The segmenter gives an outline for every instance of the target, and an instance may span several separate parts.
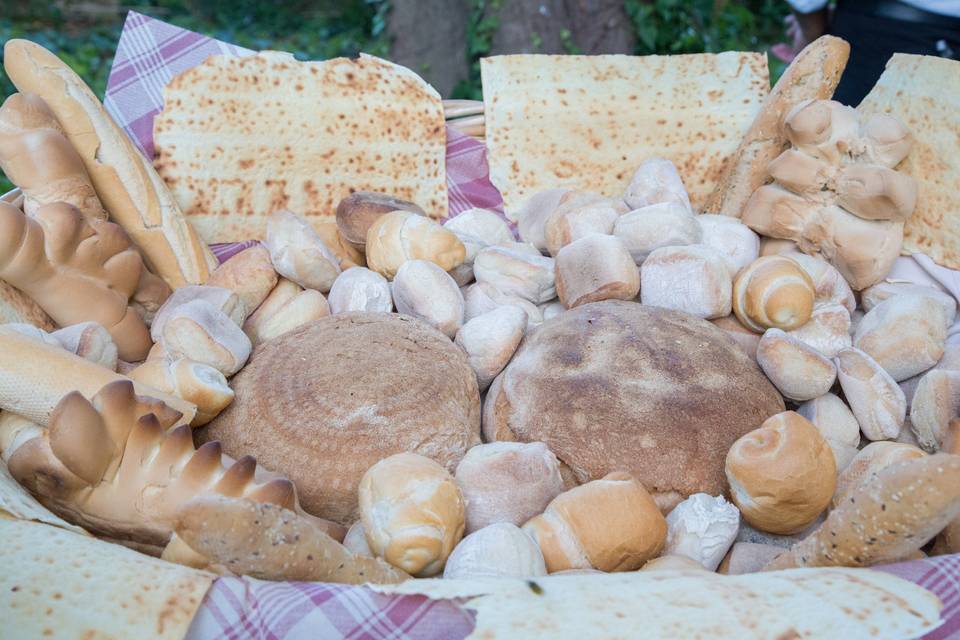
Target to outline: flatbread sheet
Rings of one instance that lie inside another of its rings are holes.
[[[941,602],[934,594],[912,583],[883,572],[845,569],[801,569],[786,571],[727,576],[703,571],[672,571],[558,576],[530,579],[414,580],[395,585],[377,585],[372,589],[393,594],[421,594],[440,599],[465,598],[465,606],[477,611],[477,625],[470,637],[491,640],[503,638],[548,638],[584,640],[619,638],[702,638],[740,640],[759,638],[855,638],[894,639],[919,637],[940,625]]]
[[[358,60],[339,58],[321,62],[302,62],[285,53],[267,52],[247,57],[215,56],[176,77],[164,88],[164,111],[155,119],[156,168],[199,233],[209,243],[264,238],[267,217],[278,209],[289,209],[313,222],[332,220],[339,200],[357,190],[378,191],[416,202],[436,219],[447,215],[444,114],[439,94],[413,71],[373,56],[361,55]]]
[[[596,192],[611,197],[622,196],[636,168],[647,158],[658,156],[672,160],[680,171],[694,208],[701,207],[715,187],[725,160],[734,152],[770,89],[766,54],[726,52],[719,54],[698,54],[663,56],[602,55],[598,56],[524,55],[495,56],[481,60],[488,159],[492,183],[501,191],[508,214],[514,212],[529,196],[546,189],[563,187]]]
[[[960,269],[960,62],[938,57],[907,54],[894,54],[874,87],[858,108],[864,114],[890,113],[904,121],[916,138],[909,156],[898,166],[899,170],[914,177],[919,183],[918,201],[914,213],[905,225],[903,249],[904,254],[925,253],[939,265],[953,269]]]
[[[146,556],[126,548],[44,524],[10,519],[0,514],[0,638],[99,639],[182,639],[214,578],[211,574]]]

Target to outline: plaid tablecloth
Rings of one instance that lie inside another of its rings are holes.
[[[383,596],[365,587],[315,583],[269,583],[246,578],[219,578],[210,589],[187,636],[192,640],[223,638],[345,638],[361,640],[453,640],[466,637],[474,627],[474,615],[454,600],[433,600],[420,596]],[[162,88],[173,76],[196,65],[214,54],[249,55],[251,51],[179,28],[135,12],[129,13],[119,42],[104,101],[107,110],[148,156],[153,156],[153,117],[163,109]],[[449,128],[446,164],[451,217],[473,206],[502,211],[502,199],[489,180],[484,145]],[[945,605],[942,615],[945,624],[926,638],[935,639],[960,638],[960,554],[877,568],[921,585],[938,595]],[[956,296],[960,290],[960,274],[937,267],[921,256],[915,261],[922,271]],[[221,262],[251,243],[214,246]],[[897,266],[905,272],[915,267],[905,262]]]

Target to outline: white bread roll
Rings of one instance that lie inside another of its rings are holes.
[[[633,175],[623,199],[630,208],[636,209],[659,203],[676,203],[692,213],[692,209],[688,195],[681,178],[675,166],[670,160],[654,157],[643,162]]]
[[[734,340],[741,348],[752,360],[756,361],[756,357],[757,349],[761,336],[743,325],[736,317],[732,314],[720,318],[712,319],[711,322],[726,333],[730,338]]]
[[[559,301],[552,301],[538,306],[539,310],[540,310],[544,321],[548,320],[561,314],[566,311],[566,307]]]
[[[263,244],[269,252],[274,267],[279,274],[308,289],[315,289],[325,293],[329,290],[340,271],[339,261],[336,257],[306,220],[291,211],[281,210],[272,214],[267,223],[266,238]]]
[[[195,299],[176,308],[164,322],[160,343],[165,351],[175,358],[184,358],[209,365],[228,377],[238,372],[246,362],[252,350],[251,341],[235,322],[219,309],[203,299]]]
[[[836,379],[836,367],[832,361],[813,348],[779,329],[771,328],[766,331],[759,342],[757,350],[757,362],[770,380],[784,396],[792,400],[801,402],[821,396],[829,391]]]
[[[85,322],[60,329],[51,333],[50,336],[60,343],[63,348],[85,359],[105,367],[113,371],[117,371],[118,355],[118,349],[109,332],[101,325],[95,322]]]
[[[777,556],[783,553],[784,549],[780,547],[761,543],[741,542],[735,542],[718,569],[718,573],[726,575],[739,575],[758,572]]]
[[[243,329],[254,345],[270,340],[312,321],[330,315],[329,304],[320,292],[312,289],[304,290],[293,282],[282,277],[265,300],[243,325]]]
[[[640,289],[640,272],[620,238],[608,235],[590,234],[562,247],[556,255],[555,262],[556,291],[565,308],[571,308],[591,302],[610,299],[630,300],[636,297]]]
[[[480,391],[485,391],[510,360],[523,337],[527,324],[527,315],[521,308],[511,305],[504,305],[470,320],[459,329],[454,342],[467,353],[469,364],[476,374]]]
[[[842,349],[852,345],[850,312],[841,304],[824,302],[816,304],[809,321],[796,329],[786,332],[791,336],[803,342],[828,358],[833,358]]]
[[[527,315],[528,323],[528,328],[543,323],[543,316],[537,305],[519,296],[504,294],[488,283],[482,283],[476,282],[462,289],[465,305],[465,320],[468,321],[501,306],[510,305],[517,306],[524,310]]]
[[[514,247],[492,246],[479,251],[474,261],[474,273],[477,283],[488,284],[504,294],[523,298],[534,304],[546,302],[556,297],[554,266],[554,259],[532,254]]]
[[[64,348],[58,339],[54,338],[51,333],[27,323],[6,323],[0,325],[0,332],[5,333],[15,333],[57,348]]]
[[[757,429],[745,435],[735,442],[728,452],[725,469],[730,486],[731,497],[748,523],[761,530],[779,534],[796,533],[811,523],[828,505],[836,487],[836,465],[831,449],[816,427],[796,412],[787,411],[771,417]]]
[[[738,509],[720,496],[714,497],[704,493],[698,493],[692,495],[675,507],[666,517],[668,530],[664,553],[689,557],[710,571],[716,570],[736,538],[740,523],[740,515]]]
[[[839,304],[845,307],[851,314],[856,307],[856,301],[853,291],[850,286],[837,269],[821,257],[806,254],[798,251],[794,245],[793,250],[784,254],[802,267],[810,277],[814,285],[816,305]]]
[[[538,543],[544,555],[548,571],[552,573],[568,569],[598,569],[604,571],[629,571],[637,569],[659,554],[665,543],[667,528],[666,522],[654,500],[642,485],[630,474],[623,472],[613,472],[601,479],[589,482],[561,494],[551,501],[544,513],[529,520],[523,527]]]
[[[211,275],[206,284],[210,286],[226,288],[234,292],[243,304],[245,315],[249,316],[258,308],[277,284],[278,276],[271,261],[269,251],[262,245],[258,244],[241,251],[216,268]]]
[[[613,231],[614,225],[620,216],[620,210],[613,201],[603,200],[574,208],[562,207],[557,209],[546,221],[544,231],[549,253],[555,257],[562,248],[579,239],[591,234],[610,235]]]
[[[937,365],[929,371],[936,370],[960,371],[960,344],[948,342],[945,346],[944,353]],[[911,407],[911,403],[917,387],[920,381],[928,371],[898,382],[899,385],[903,391],[907,400],[907,410],[909,414]]]
[[[356,191],[341,200],[337,206],[335,228],[337,235],[344,240],[346,244],[361,252],[365,250],[366,244],[366,237],[369,229],[378,218],[393,211],[408,211],[421,216],[426,216],[424,210],[415,203],[381,193],[365,191]]]
[[[892,465],[925,456],[927,454],[917,447],[907,444],[896,442],[879,441],[869,443],[861,450],[857,454],[845,470],[840,473],[832,502],[834,508],[846,500],[853,491],[862,484],[869,482],[883,469]]]
[[[866,353],[855,348],[848,348],[840,351],[835,359],[838,380],[848,403],[861,428],[863,435],[871,440],[891,439],[897,437],[903,425],[906,413],[906,400],[903,392],[892,377],[874,360]]]
[[[409,260],[427,260],[436,264],[446,272],[463,263],[466,253],[465,247],[453,232],[446,229],[427,217],[406,211],[393,211],[378,218],[368,230],[366,241],[366,255],[368,267],[389,279],[393,278],[401,264]]]
[[[184,358],[169,359],[165,358],[154,358],[146,361],[129,372],[129,378],[183,399],[197,406],[197,413],[190,425],[195,427],[207,424],[233,401],[234,393],[223,374],[212,366]]]
[[[650,205],[628,212],[616,220],[612,233],[622,240],[638,266],[657,248],[672,246],[682,246],[700,243],[702,238],[702,231],[695,216],[687,209],[674,201]]]
[[[760,257],[776,255],[791,254],[797,251],[797,245],[793,240],[769,237],[761,235],[760,248]]]
[[[668,555],[660,556],[651,560],[644,564],[640,571],[705,571],[707,570],[703,565],[689,557],[684,555]]]
[[[731,310],[732,278],[725,259],[715,250],[704,245],[695,244],[682,247],[662,247],[653,251],[641,266],[641,301],[643,305],[658,306],[685,312],[698,317],[707,319],[728,316]]]
[[[448,273],[432,262],[421,260],[408,260],[400,266],[391,285],[391,293],[398,312],[415,317],[434,327],[452,339],[464,323],[464,299],[456,283]]]
[[[884,280],[864,290],[861,295],[862,308],[865,312],[869,312],[876,306],[890,298],[902,295],[924,295],[932,298],[938,302],[943,308],[948,326],[952,325],[956,320],[957,304],[956,299],[951,295],[934,287],[908,282]]]
[[[920,447],[929,452],[939,451],[945,444],[949,434],[949,422],[960,414],[960,371],[953,371],[942,369],[935,369],[928,372],[920,379],[913,396],[910,408],[910,416],[911,430],[915,436]]]
[[[577,197],[581,193],[560,187],[539,192],[529,197],[516,212],[507,211],[507,217],[516,223],[519,236],[523,241],[533,244],[538,250],[543,251],[547,249],[545,230],[546,221],[561,205]]]
[[[374,555],[367,542],[365,532],[362,521],[358,520],[351,525],[344,537],[343,544],[348,550],[357,555],[368,556],[373,557]]]
[[[353,311],[371,311],[388,313],[393,311],[393,301],[390,284],[382,275],[365,267],[352,267],[342,272],[334,282],[327,297],[331,313],[335,314]]]
[[[246,310],[238,295],[228,288],[204,285],[189,285],[175,290],[163,305],[159,309],[154,317],[151,327],[151,337],[155,343],[160,343],[166,321],[171,317],[184,305],[195,300],[201,300],[208,303],[225,314],[238,326],[242,326],[246,319]]]
[[[470,534],[463,538],[450,555],[444,568],[443,577],[449,579],[500,578],[527,578],[547,575],[543,554],[532,538],[514,524],[502,522],[490,525]]]
[[[450,274],[461,287],[474,280],[473,263],[478,252],[488,246],[513,243],[515,239],[513,233],[505,220],[495,212],[485,209],[473,208],[464,211],[443,223],[443,227],[453,232],[464,245],[465,249],[465,257],[463,263],[451,270]]]
[[[850,463],[858,451],[860,440],[860,426],[850,409],[839,397],[830,392],[802,404],[797,408],[797,412],[816,426],[833,451],[838,472],[842,472]]]
[[[853,346],[867,353],[896,380],[903,380],[927,370],[937,364],[944,352],[948,326],[941,306],[935,299],[928,296],[906,294],[891,298],[879,304],[868,312],[859,324],[853,337]]]
[[[361,518],[370,549],[391,564],[415,576],[428,577],[441,573],[448,557],[462,537],[464,528],[464,499],[454,479],[441,465],[426,457],[412,453],[399,453],[384,459],[373,465],[362,477],[359,487],[359,502]]]
[[[457,466],[455,477],[466,501],[466,532],[471,533],[498,522],[507,522],[519,526],[531,518],[543,512],[549,503],[564,490],[558,460],[542,442],[523,443],[517,442],[492,442],[471,447]]]
[[[753,262],[759,257],[760,239],[758,235],[737,219],[729,216],[710,214],[696,215],[696,220],[701,227],[702,235],[702,243],[715,249],[727,258],[731,273],[734,278],[738,272]]]
[[[810,318],[814,307],[815,297],[814,283],[798,263],[784,256],[768,256],[759,258],[738,274],[733,284],[733,311],[744,325],[758,332],[762,332],[769,328],[788,330],[796,329],[806,323]]]

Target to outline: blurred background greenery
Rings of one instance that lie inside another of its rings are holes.
[[[573,3],[562,0],[288,0],[280,4],[255,0],[161,0],[139,4],[108,0],[0,0],[0,41],[20,37],[40,43],[64,59],[102,97],[126,11],[133,10],[248,48],[286,50],[303,59],[323,59],[362,51],[393,59],[422,73],[446,97],[480,99],[479,59],[487,55],[506,52],[663,54],[747,50],[766,51],[783,37],[783,17],[789,8],[780,0],[597,0],[591,3]],[[7,96],[15,90],[4,74],[0,73],[0,95]],[[782,72],[783,63],[770,56],[772,81]],[[0,194],[11,187],[0,173]]]

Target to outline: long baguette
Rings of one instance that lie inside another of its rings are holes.
[[[53,410],[63,397],[72,391],[77,391],[89,399],[107,384],[116,380],[130,380],[124,376],[66,351],[12,331],[0,329],[0,409],[16,413],[44,426],[48,425]],[[196,408],[193,404],[134,381],[135,393],[164,401],[167,405],[184,415],[178,423],[189,423],[195,416]]]
[[[807,99],[828,99],[832,96],[848,60],[850,48],[847,41],[828,35],[820,37],[802,50],[783,74],[771,91],[733,156],[728,159],[717,186],[704,207],[704,213],[716,213],[738,218],[752,193],[764,183],[768,176],[767,165],[784,150],[787,141],[780,131],[782,119],[793,105]]]
[[[125,229],[142,251],[152,269],[174,288],[189,284],[203,284],[216,264],[213,254],[195,232],[153,167],[106,112],[98,99],[78,75],[53,54],[42,47],[26,40],[12,39],[4,45],[4,68],[18,90],[39,95],[48,105],[82,159],[99,197],[113,220]]]

